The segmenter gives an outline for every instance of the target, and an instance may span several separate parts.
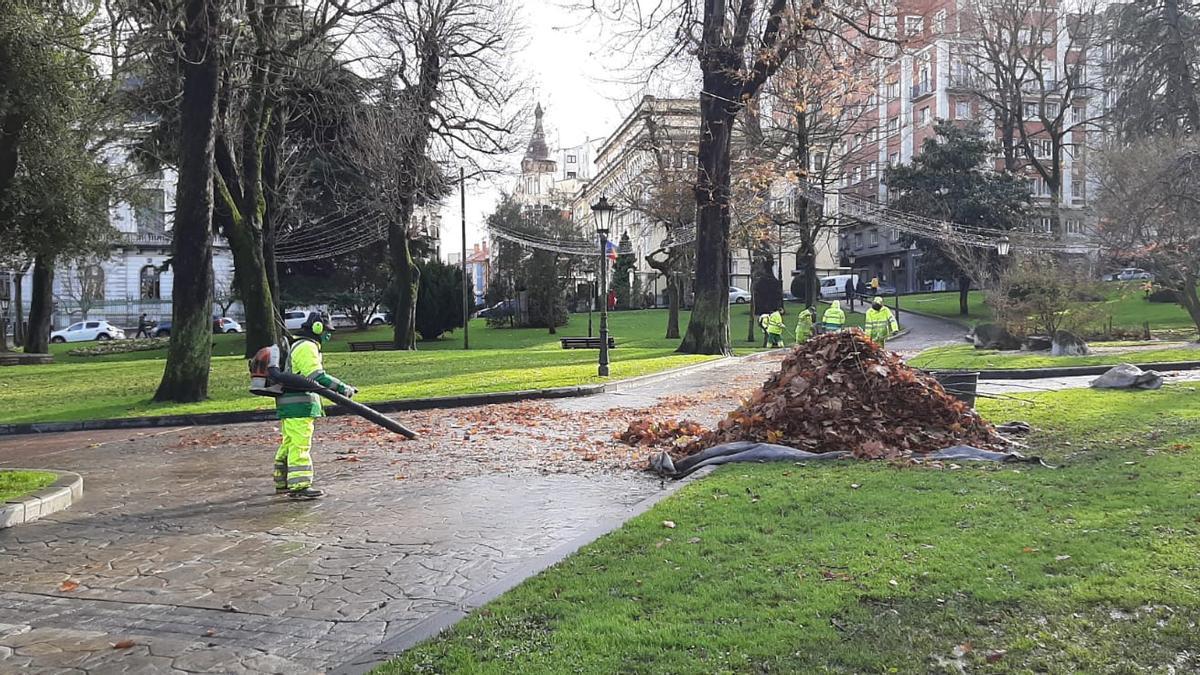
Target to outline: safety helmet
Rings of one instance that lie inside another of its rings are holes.
[[[873,300],[873,304],[883,304],[884,302],[883,298],[880,296],[876,296]]]
[[[325,312],[318,312],[314,311],[309,313],[304,323],[300,326],[300,330],[305,334],[318,340],[322,343],[328,342],[331,338],[335,328],[329,314]]]

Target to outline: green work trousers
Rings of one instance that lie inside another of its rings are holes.
[[[313,466],[310,454],[315,418],[309,417],[295,417],[281,419],[282,441],[275,457],[274,472],[274,481],[276,489],[300,490],[311,486],[313,478]]]

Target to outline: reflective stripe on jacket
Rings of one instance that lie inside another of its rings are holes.
[[[885,306],[877,310],[872,307],[867,311],[864,326],[868,335],[886,337],[898,331],[899,327],[894,315],[889,307]]]
[[[845,312],[841,309],[839,305],[833,304],[824,312],[822,320],[825,324],[840,326],[845,323]]]

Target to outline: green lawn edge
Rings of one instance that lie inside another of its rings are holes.
[[[0,503],[16,499],[51,485],[56,481],[57,477],[54,473],[39,471],[4,469],[0,468]]]
[[[382,673],[469,672],[473,673],[952,672],[1139,672],[1196,667],[1194,625],[1200,618],[1200,531],[1195,522],[1200,476],[1200,385],[1179,383],[1154,392],[1072,390],[981,402],[982,412],[991,420],[1026,419],[1041,429],[1029,440],[1056,470],[1033,465],[978,465],[912,470],[871,462],[724,466],[474,613],[442,636],[418,646],[375,672]]]
[[[1047,353],[1016,353],[993,350],[978,350],[970,345],[953,345],[928,348],[908,360],[909,365],[919,368],[949,370],[995,370],[1044,368],[1078,366],[1114,366],[1123,363],[1138,364],[1200,361],[1200,345],[1118,353],[1095,354],[1086,356],[1051,356]]]

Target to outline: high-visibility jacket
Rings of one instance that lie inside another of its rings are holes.
[[[771,335],[782,335],[784,331],[785,325],[781,312],[775,311],[768,316],[766,324],[766,332]]]
[[[898,323],[890,308],[885,305],[878,310],[873,307],[867,311],[864,326],[869,337],[878,342],[883,340],[899,330]]]
[[[344,394],[349,390],[348,385],[325,372],[319,344],[311,339],[299,339],[291,346],[286,367],[288,371],[311,379],[322,386]],[[303,417],[319,417],[323,415],[320,396],[314,392],[286,391],[276,399],[277,417],[281,419]]]
[[[834,329],[839,329],[845,324],[845,314],[840,306],[840,302],[835,300],[830,305],[824,313],[822,319],[823,323],[828,327]]]
[[[800,311],[795,332],[797,342],[804,342],[812,335],[814,322],[815,319],[811,310],[805,309]]]

